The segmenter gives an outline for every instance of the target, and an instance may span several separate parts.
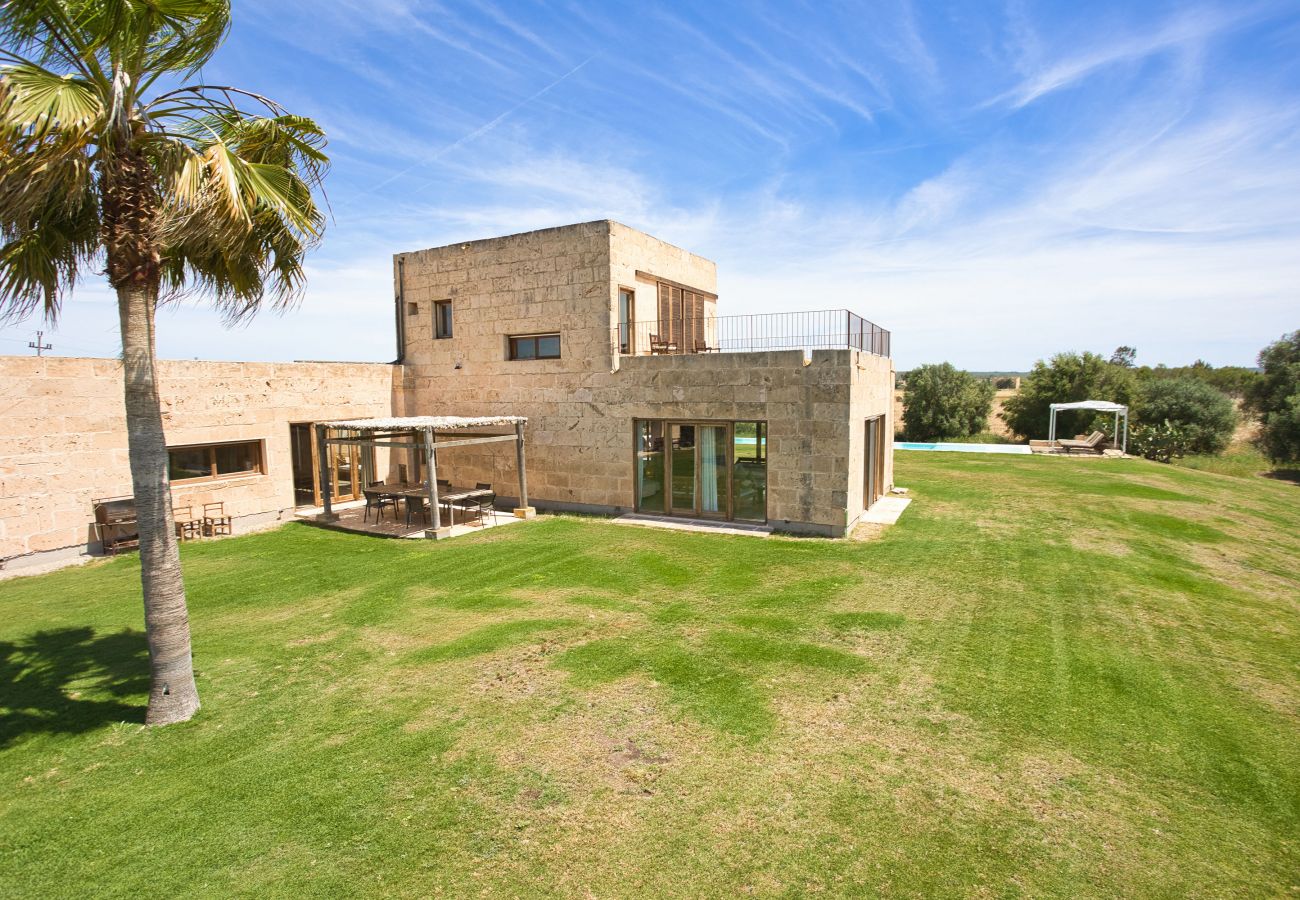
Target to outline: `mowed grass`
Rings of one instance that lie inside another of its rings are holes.
[[[704,536],[615,526],[592,519],[550,518],[439,544],[348,536],[307,527],[184,547],[202,710],[190,724],[142,729],[145,663],[137,563],[129,558],[0,585],[0,894],[16,896],[622,896],[839,895],[1160,896],[1293,895],[1300,881],[1300,487],[1132,462],[900,452],[897,479],[916,499],[899,524],[868,542]]]

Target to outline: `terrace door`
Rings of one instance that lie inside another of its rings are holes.
[[[883,495],[884,461],[884,416],[878,416],[866,420],[863,499],[864,509],[868,509]]]
[[[290,424],[291,436],[291,453],[296,506],[321,505],[323,501],[319,481],[320,448],[316,444],[314,425],[307,423]],[[327,455],[332,502],[344,502],[361,498],[363,485],[361,460],[362,448],[351,446],[328,445]]]
[[[312,425],[304,423],[290,424],[291,456],[295,507],[311,507],[319,504],[317,488],[316,459]]]
[[[670,450],[667,462],[669,470],[668,480],[671,487],[668,514],[690,517],[723,518],[730,516],[730,461],[731,447],[730,426],[723,424],[695,423],[669,423]]]

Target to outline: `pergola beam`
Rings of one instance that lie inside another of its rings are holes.
[[[359,438],[328,438],[325,443],[336,445],[384,447],[403,449],[420,449],[421,445],[413,443],[390,442]],[[521,439],[515,434],[508,434],[473,438],[457,439],[436,442],[439,448],[448,448],[509,441],[516,441]]]

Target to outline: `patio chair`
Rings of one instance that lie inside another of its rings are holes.
[[[720,348],[709,346],[707,342],[696,340],[694,343],[694,353],[703,353],[718,352]]]
[[[1101,453],[1100,445],[1105,436],[1102,431],[1098,430],[1093,432],[1084,439],[1067,439],[1057,441],[1058,445],[1069,453],[1079,452],[1086,453]]]
[[[174,523],[177,537],[182,541],[200,538],[203,534],[204,524],[202,517],[194,517],[192,504],[174,509]]]
[[[489,493],[475,498],[477,509],[477,520],[480,525],[484,524],[485,513],[491,516],[493,524],[496,525],[496,496],[491,484],[478,482],[475,489],[482,491],[488,491]]]
[[[223,500],[203,504],[203,533],[208,536],[229,535],[233,534],[233,517],[225,512]]]
[[[414,515],[418,515],[427,525],[428,521],[428,503],[426,498],[422,496],[418,496],[406,495],[404,499],[406,512],[406,524],[410,527]]]
[[[382,518],[383,509],[388,508],[392,510],[394,522],[397,520],[397,499],[394,495],[386,493],[382,490],[385,485],[385,481],[376,481],[370,483],[369,487],[363,490],[365,501],[365,509],[363,515],[363,523],[368,521],[368,514],[373,508],[376,512],[376,521],[379,522]]]

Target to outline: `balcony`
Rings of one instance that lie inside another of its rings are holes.
[[[854,349],[884,357],[890,356],[890,332],[846,309],[643,321],[614,326],[613,341],[620,355],[680,355],[710,353],[735,353],[801,349],[807,354],[816,349]]]

